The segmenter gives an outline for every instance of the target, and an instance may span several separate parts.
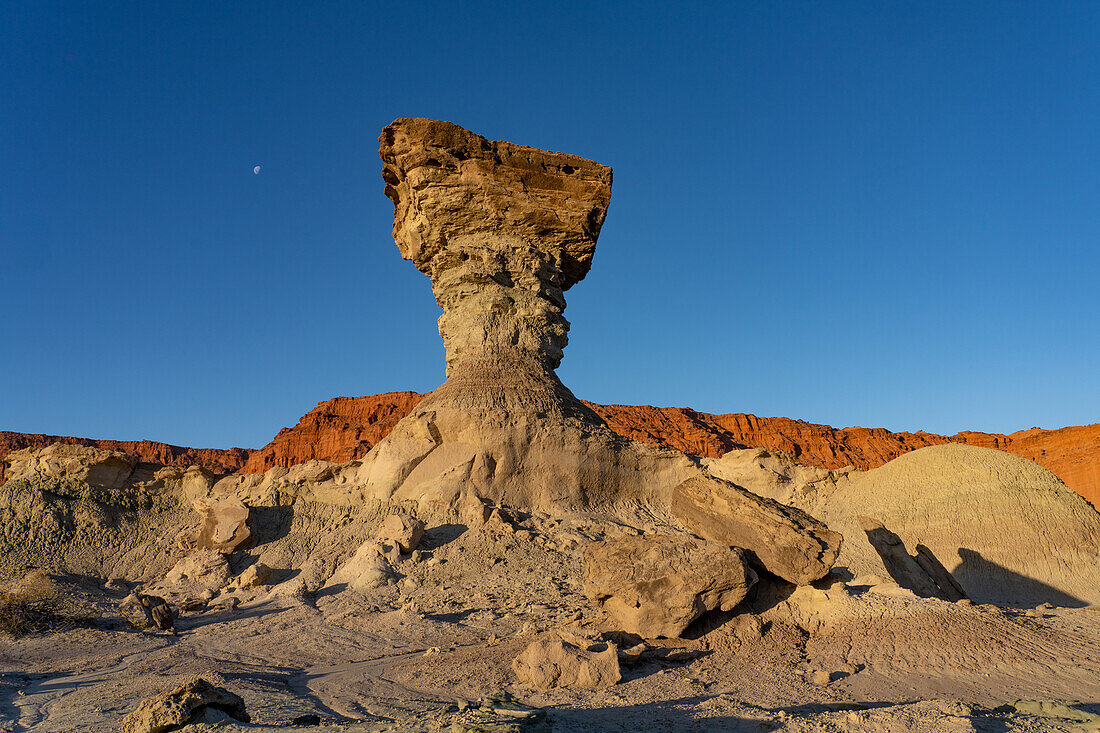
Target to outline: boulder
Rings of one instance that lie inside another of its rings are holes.
[[[119,607],[120,616],[135,628],[144,630],[155,627],[161,630],[172,630],[179,613],[161,597],[146,594],[132,593],[121,601]]]
[[[467,526],[471,528],[479,528],[487,522],[492,513],[492,509],[481,499],[471,492],[465,492],[460,498],[455,507],[460,520]]]
[[[377,538],[381,541],[396,545],[403,554],[411,553],[418,545],[425,532],[425,524],[418,519],[404,515],[394,514],[386,517],[378,531]]]
[[[595,688],[612,686],[621,679],[617,650],[614,644],[608,644],[603,651],[589,651],[560,640],[534,641],[512,662],[512,669],[520,681],[537,689],[544,690],[556,687],[572,687]]]
[[[272,570],[267,565],[257,562],[250,566],[240,573],[234,581],[234,585],[239,588],[254,588],[269,584],[272,577]]]
[[[746,595],[758,576],[747,564],[745,554],[741,549],[687,537],[659,535],[627,537],[593,543],[584,550],[584,592],[591,600],[610,614],[624,631],[646,638],[678,637],[686,627],[704,613],[718,609],[731,611]]]
[[[178,561],[162,580],[147,587],[145,591],[162,597],[182,611],[201,610],[215,595],[229,584],[231,576],[230,569],[224,555],[213,550],[199,550],[188,555]]]
[[[174,629],[175,620],[178,616],[177,611],[173,608],[163,599],[155,596],[141,595],[139,598],[141,603],[148,611],[154,626],[161,630],[170,630]]]
[[[122,720],[122,733],[164,733],[194,723],[209,719],[205,712],[210,709],[223,713],[235,721],[249,723],[250,719],[242,698],[201,678],[196,678],[170,692],[148,698]]]
[[[731,482],[711,476],[699,475],[686,480],[675,487],[672,497],[672,514],[691,533],[723,545],[745,548],[764,569],[796,585],[808,584],[825,576],[833,565],[840,550],[842,536],[801,510],[756,495]]]
[[[250,509],[236,496],[219,497],[200,497],[192,500],[192,507],[200,515],[200,525],[195,545],[196,549],[214,550],[225,553],[231,553],[250,546],[252,538],[249,526],[250,520]]]
[[[119,615],[134,628],[141,629],[147,629],[153,627],[153,621],[146,607],[142,604],[138,594],[132,593],[121,600],[119,604]]]
[[[386,548],[377,541],[370,541],[361,545],[352,557],[339,567],[329,579],[325,586],[345,584],[350,588],[362,591],[379,587],[389,582],[394,577],[390,565],[382,555]]]

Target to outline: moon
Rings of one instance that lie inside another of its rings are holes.
[[[252,169],[253,173],[258,175],[261,169],[261,165],[257,165]]]

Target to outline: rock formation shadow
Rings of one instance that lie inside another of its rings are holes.
[[[589,731],[618,731],[626,729],[623,721],[638,720],[641,715],[646,721],[646,728],[650,730],[679,731],[724,731],[735,733],[761,730],[760,721],[729,715],[721,715],[701,720],[689,712],[696,706],[709,700],[710,696],[697,696],[612,708],[598,708],[584,709],[578,708],[553,710],[549,715],[556,728],[559,723],[564,727]]]
[[[695,640],[707,635],[740,617],[748,615],[761,615],[789,599],[798,586],[764,571],[760,571],[758,580],[749,591],[748,595],[735,607],[727,612],[717,609],[703,614],[689,625],[681,635],[682,638]]]
[[[888,529],[878,521],[865,517],[858,517],[871,545],[879,555],[887,572],[899,585],[922,597],[955,601],[966,597],[965,592],[941,563],[927,547],[919,544],[917,556],[910,554],[900,536]]]
[[[252,546],[254,547],[273,542],[286,537],[289,533],[293,524],[294,510],[292,506],[252,506],[250,510],[250,528],[252,535]]]
[[[456,540],[464,534],[468,529],[467,525],[451,523],[447,523],[434,526],[426,530],[424,535],[420,543],[420,549],[426,551],[430,551],[438,549]]]
[[[1028,577],[985,558],[979,552],[966,548],[959,548],[958,553],[961,563],[952,573],[976,603],[989,603],[1016,608],[1032,608],[1046,602],[1059,607],[1078,608],[1088,606],[1087,602],[1033,578]],[[999,588],[999,592],[990,592],[985,588]]]
[[[281,605],[274,601],[265,601],[245,610],[229,610],[209,612],[194,616],[183,616],[177,622],[177,632],[181,634],[216,624],[235,624],[246,620],[284,613],[290,609],[286,605]]]

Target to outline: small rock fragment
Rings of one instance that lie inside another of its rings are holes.
[[[524,705],[515,701],[510,694],[505,694],[483,699],[476,704],[463,700],[455,704],[446,706],[438,715],[437,729],[446,730],[452,733],[550,733],[551,728],[546,719],[545,710]]]
[[[132,712],[125,717],[122,723],[122,733],[161,733],[179,728],[192,723],[204,722],[206,710],[211,708],[239,722],[251,722],[242,698],[201,678],[196,678],[168,693],[147,698]]]
[[[470,528],[477,528],[486,523],[490,516],[491,510],[489,506],[479,497],[472,493],[466,493],[462,495],[456,508],[460,519]]]
[[[383,522],[376,537],[381,541],[395,545],[401,553],[406,554],[411,553],[418,545],[424,534],[425,528],[424,523],[415,518],[404,515],[394,514],[388,516]]]
[[[751,614],[746,614],[737,618],[734,628],[734,632],[738,640],[744,643],[759,639],[763,636],[763,623],[759,617]]]
[[[621,666],[632,667],[638,664],[642,659],[644,654],[648,649],[647,644],[641,643],[627,649],[622,649],[618,650],[618,658]]]
[[[200,516],[201,522],[194,548],[213,550],[225,553],[231,553],[249,546],[252,540],[250,528],[250,510],[237,496],[219,497],[198,497],[192,501],[192,507]]]
[[[240,588],[255,588],[269,583],[272,575],[272,570],[266,565],[262,563],[256,563],[246,568],[235,580],[235,585]]]

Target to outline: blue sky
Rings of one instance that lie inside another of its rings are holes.
[[[1100,43],[1100,6],[1095,3],[370,3],[146,2],[42,3],[5,3],[0,44],[0,429],[211,446],[260,446],[324,398],[405,389],[428,391],[443,381],[444,362],[429,281],[399,256],[390,236],[392,206],[382,193],[376,136],[396,116],[449,119],[488,137],[583,155],[615,167],[614,195],[590,276],[568,293],[571,342],[559,374],[578,396],[602,402],[679,406],[904,430],[1002,432],[1100,421]]]

